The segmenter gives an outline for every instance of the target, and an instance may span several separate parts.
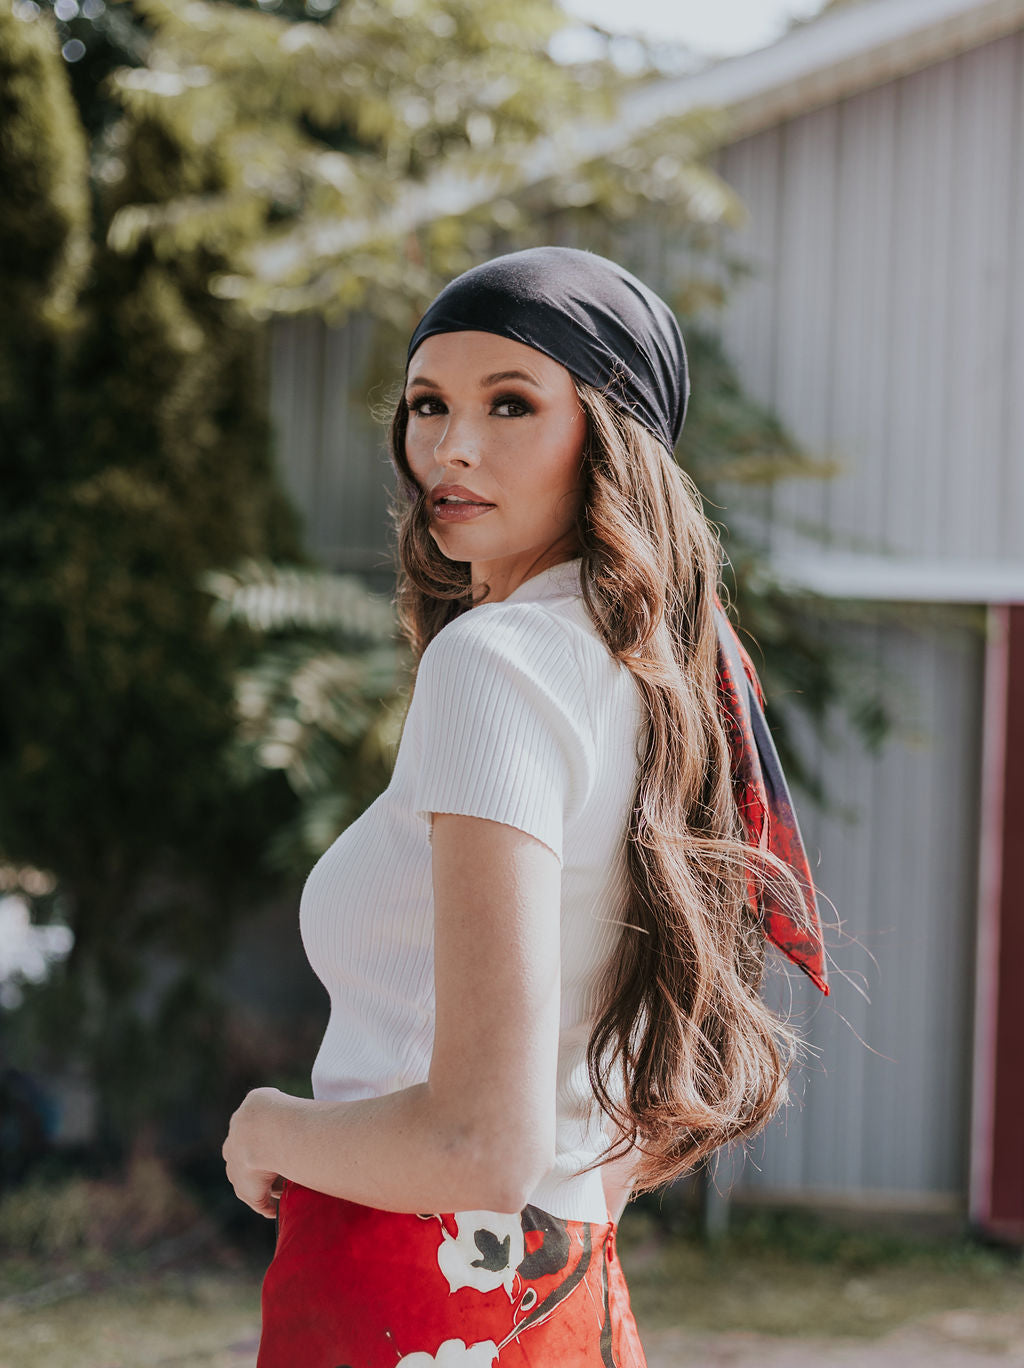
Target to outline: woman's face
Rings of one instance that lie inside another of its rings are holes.
[[[576,554],[575,521],[581,498],[581,460],[588,425],[569,370],[539,351],[520,342],[479,330],[436,334],[422,341],[409,364],[405,393],[409,411],[405,448],[409,470],[428,497],[431,533],[445,557],[472,564],[472,583],[491,582],[493,601],[502,599],[533,573]],[[446,494],[467,502],[446,502]]]

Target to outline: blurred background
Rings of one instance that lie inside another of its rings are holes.
[[[82,1362],[83,1292],[107,1310],[93,1363],[251,1362],[259,1277],[275,1233],[230,1192],[219,1149],[247,1089],[268,1083],[304,1096],[329,1006],[298,939],[298,894],[315,859],[386,785],[406,701],[406,656],[395,635],[386,422],[411,328],[452,275],[499,252],[555,241],[618,259],[673,303],[688,346],[693,396],[676,457],[696,480],[730,559],[725,573],[795,799],[826,922],[832,997],[774,962],[765,991],[802,1021],[811,1047],[785,1114],[748,1149],[626,1211],[622,1235],[643,1332],[684,1335],[665,1362],[717,1362],[695,1333],[895,1335],[914,1318],[959,1310],[928,1354],[1022,1353],[1020,1268],[1024,1223],[1024,998],[1013,979],[1024,954],[1024,793],[1014,779],[1024,740],[1024,0],[723,0],[716,7],[584,0],[145,0],[0,0],[0,1251],[0,1315],[15,1364]],[[181,1271],[203,1328],[192,1347],[137,1340],[185,1295]],[[134,1295],[124,1357],[103,1296]]]

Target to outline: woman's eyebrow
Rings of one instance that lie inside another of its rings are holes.
[[[525,372],[514,370],[507,370],[492,373],[482,378],[479,385],[483,388],[501,382],[511,380],[520,380],[539,389],[543,387]],[[438,389],[444,388],[436,382],[424,376],[419,376],[409,382],[408,388],[410,389],[420,386]]]

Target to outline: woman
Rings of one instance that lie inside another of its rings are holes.
[[[615,1244],[616,1224],[630,1192],[664,1185],[721,1144],[754,1134],[781,1104],[796,1038],[758,999],[766,933],[827,991],[813,885],[762,709],[756,676],[717,599],[722,551],[692,483],[671,458],[690,392],[683,341],[668,305],[628,272],[594,253],[545,246],[500,257],[461,275],[437,297],[414,332],[391,432],[392,454],[408,504],[400,514],[399,619],[418,659],[415,687],[389,789],[318,860],[304,888],[299,916],[306,953],[331,995],[331,1018],[313,1069],[313,1100],[256,1088],[233,1115],[223,1154],[238,1197],[278,1223],[276,1252],[264,1279],[260,1368],[475,1368],[479,1365],[644,1365]]]

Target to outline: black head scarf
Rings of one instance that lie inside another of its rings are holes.
[[[410,341],[406,365],[424,338],[440,333],[471,330],[498,334],[526,344],[558,361],[583,381],[605,391],[608,398],[634,416],[672,451],[683,425],[689,394],[688,368],[683,339],[672,311],[659,296],[618,264],[589,251],[557,246],[543,246],[502,255],[466,271],[442,289],[418,324]]]
[[[609,400],[632,415],[672,453],[685,419],[690,387],[684,342],[672,310],[658,295],[618,264],[591,252],[558,246],[543,246],[502,255],[462,273],[441,291],[418,324],[410,340],[406,366],[425,337],[452,331],[484,331],[517,340],[551,357],[580,379],[604,391]],[[718,644],[717,694],[730,745],[733,790],[749,844],[773,853],[792,868],[804,891],[811,916],[809,925],[796,920],[771,890],[750,890],[757,898],[765,935],[828,994],[817,897],[787,784],[765,716],[763,691],[755,669],[716,593],[714,599]]]

